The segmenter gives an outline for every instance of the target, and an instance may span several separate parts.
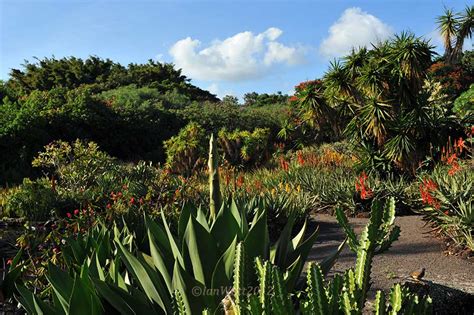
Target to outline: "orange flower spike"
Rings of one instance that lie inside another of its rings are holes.
[[[460,151],[461,153],[464,147],[465,147],[465,143],[463,139],[460,137],[457,142],[457,146]]]

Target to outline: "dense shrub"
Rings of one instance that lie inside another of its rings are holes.
[[[455,101],[454,103],[453,112],[457,114],[456,115],[462,119],[466,118],[471,120],[471,123],[474,119],[474,84],[471,84],[470,88],[459,96]]]
[[[270,133],[269,129],[257,128],[251,132],[238,130],[230,131],[226,129],[219,130],[219,143],[220,143],[224,153],[223,157],[230,165],[239,167],[250,166],[258,166],[264,163],[271,155],[269,140]]]
[[[164,148],[165,146],[167,156],[166,163],[167,168],[174,173],[190,176],[193,172],[198,170],[203,164],[204,160],[203,158],[206,151],[205,144],[206,135],[203,128],[195,122],[191,122],[181,130],[177,135],[172,137],[164,142]]]
[[[73,141],[78,138],[91,140],[98,143],[103,149],[113,156],[126,160],[150,160],[155,162],[164,161],[162,142],[176,133],[182,125],[181,121],[173,114],[162,108],[160,104],[144,100],[136,103],[125,101],[110,107],[106,100],[95,97],[91,88],[87,86],[68,91],[63,88],[56,88],[49,91],[36,91],[16,102],[12,102],[6,99],[0,109],[0,149],[2,156],[0,163],[0,183],[21,181],[23,177],[40,175],[32,170],[30,164],[36,153],[40,151],[43,146],[55,140]],[[121,95],[125,99],[134,92],[132,88],[122,91]]]
[[[253,131],[256,128],[269,128],[272,135],[275,136],[280,129],[285,116],[285,106],[259,107],[248,107],[223,103],[212,103],[207,102],[200,104],[195,103],[182,110],[176,112],[179,117],[186,121],[192,121],[196,122],[205,128],[208,134],[213,133],[217,134],[223,127],[231,131],[236,129]]]
[[[442,92],[448,96],[452,101],[458,97],[469,88],[470,84],[474,81],[474,53],[471,51],[466,51],[459,64],[450,64],[442,59],[435,62],[431,65],[428,71],[428,75],[433,79],[441,83],[442,85]]]
[[[188,95],[193,100],[202,100],[217,101],[216,97],[207,91],[202,90],[190,84],[188,79],[181,74],[181,70],[176,70],[172,64],[164,64],[150,60],[145,64],[130,64],[126,67],[107,59],[103,59],[93,56],[84,60],[74,57],[58,59],[53,58],[37,59],[35,63],[25,62],[22,70],[12,69],[9,79],[5,85],[19,96],[26,95],[35,90],[44,91],[59,87],[74,89],[82,85],[94,85],[96,90],[107,90],[132,84],[142,87],[148,86],[157,90],[162,93],[175,90],[180,94]]]
[[[5,202],[3,211],[0,215],[8,217],[20,217],[32,221],[39,221],[48,219],[56,214],[67,205],[67,202],[61,201],[56,191],[53,190],[49,181],[45,179],[41,180],[33,181],[25,179],[22,184],[15,188],[10,190],[5,196]]]
[[[281,104],[285,104],[288,100],[288,95],[283,95],[280,91],[276,94],[269,94],[265,93],[261,94],[254,92],[244,94],[243,98],[244,102],[243,106],[252,106],[256,107],[269,106],[273,106]]]
[[[63,216],[74,209],[91,209],[115,214],[128,212],[134,205],[149,212],[157,205],[172,204],[175,193],[178,189],[183,190],[183,196],[189,189],[184,189],[180,181],[168,177],[160,170],[143,161],[136,164],[126,164],[115,159],[99,149],[96,143],[84,143],[78,140],[71,144],[63,141],[55,142],[45,147],[45,151],[41,152],[35,159],[33,163],[36,167],[40,168],[45,176],[32,181],[27,180],[17,188],[11,189],[11,193],[7,191],[4,203],[4,215],[13,216],[23,216],[27,213],[23,210],[36,202],[38,208],[32,207],[29,211],[47,214],[36,217],[44,220],[54,209],[56,215]],[[33,196],[22,202],[29,194]]]

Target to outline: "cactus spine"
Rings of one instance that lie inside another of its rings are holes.
[[[210,215],[212,219],[215,219],[216,213],[220,209],[222,202],[222,198],[220,189],[220,185],[218,167],[218,155],[217,153],[216,142],[212,133],[211,135],[209,145],[209,157],[208,161],[209,177],[210,201]]]

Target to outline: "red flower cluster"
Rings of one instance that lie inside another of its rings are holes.
[[[290,103],[295,102],[297,102],[299,98],[295,95],[294,95],[290,97],[289,100]]]
[[[447,150],[444,146],[442,149],[442,158],[441,156],[442,161],[451,166],[451,167],[447,173],[451,176],[458,172],[461,168],[458,162],[458,158],[461,153],[462,153],[464,148],[465,148],[465,141],[461,138],[457,139],[459,140],[454,140],[454,145],[453,143],[452,147],[450,141],[448,141]]]
[[[235,184],[235,186],[239,188],[242,187],[243,183],[244,183],[244,179],[243,175],[239,175],[239,176],[236,181]]]
[[[308,80],[310,81],[305,81],[300,83],[296,86],[295,87],[295,91],[298,92],[299,92],[311,87],[316,87],[316,86],[321,84],[323,82],[320,80]]]
[[[420,184],[419,188],[423,203],[429,205],[433,206],[435,209],[439,209],[441,205],[439,201],[432,195],[432,192],[436,191],[438,187],[436,183],[433,180],[429,179],[423,179],[422,184]]]
[[[305,160],[303,156],[303,152],[302,151],[298,151],[297,154],[297,160],[299,165],[303,166],[305,164]]]
[[[363,171],[362,173],[358,178],[355,183],[355,187],[356,191],[360,193],[361,199],[368,199],[372,197],[373,196],[373,192],[368,186],[366,182],[368,178],[367,174]]]
[[[284,157],[280,157],[280,166],[284,171],[288,171],[289,169],[289,164],[285,159]]]
[[[79,209],[75,209],[71,214],[71,212],[67,212],[66,215],[68,218],[72,218],[74,216],[72,215],[77,216],[81,215],[80,214],[80,210]],[[85,209],[83,209],[83,214],[85,215],[87,214],[87,210]],[[93,214],[93,210],[91,208],[89,211],[90,214]]]

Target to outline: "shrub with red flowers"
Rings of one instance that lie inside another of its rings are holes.
[[[419,189],[422,201],[425,207],[421,210],[425,217],[432,225],[436,231],[444,237],[450,239],[457,247],[462,249],[466,247],[474,252],[474,173],[471,166],[459,159],[455,152],[446,155],[445,163],[437,165],[429,177],[425,177],[420,180]],[[456,141],[457,153],[463,148],[463,141]]]
[[[473,73],[470,72],[467,68],[462,65],[450,65],[441,61],[439,61],[433,64],[432,64],[428,71],[429,76],[442,84],[443,88],[442,92],[447,95],[452,99],[456,98],[464,91],[468,89],[470,84],[474,81]]]

